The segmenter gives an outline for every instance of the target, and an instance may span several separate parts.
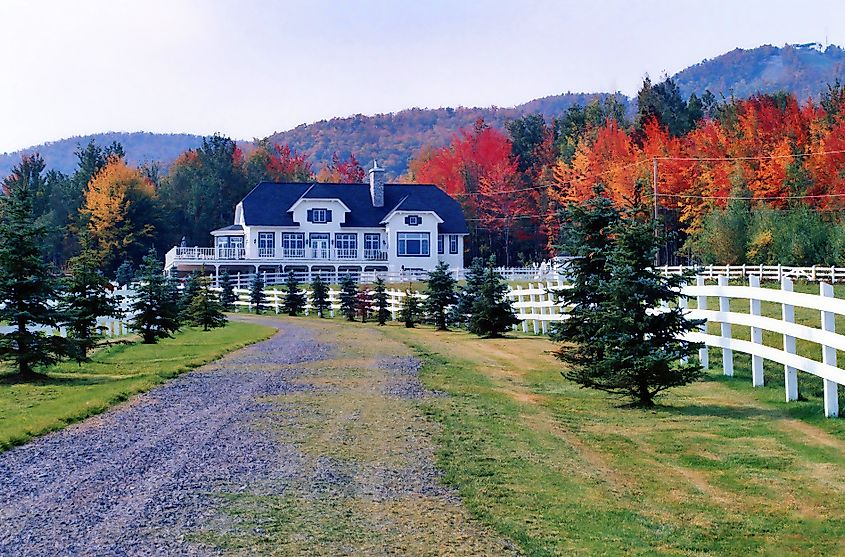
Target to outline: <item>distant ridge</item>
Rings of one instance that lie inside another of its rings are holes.
[[[472,127],[477,119],[483,118],[487,124],[502,129],[507,121],[532,113],[541,113],[548,119],[559,115],[575,104],[586,104],[610,93],[565,93],[532,100],[514,107],[408,109],[394,113],[333,118],[274,133],[268,138],[273,142],[289,144],[298,151],[307,155],[317,170],[336,152],[344,158],[353,152],[362,163],[370,159],[378,159],[394,177],[406,172],[409,159],[425,145],[441,146],[447,143],[458,130]],[[700,93],[707,89],[718,96],[743,98],[758,93],[785,91],[793,93],[801,100],[815,98],[837,79],[845,82],[845,50],[835,45],[825,47],[817,43],[804,43],[778,47],[767,45],[751,49],[737,49],[689,67],[672,76],[683,94]],[[0,175],[5,176],[24,152],[40,151],[50,167],[70,173],[76,164],[74,152],[78,144],[85,145],[92,139],[103,146],[117,140],[124,145],[129,162],[135,164],[155,160],[166,166],[180,153],[201,143],[201,136],[185,134],[125,133],[111,132],[70,138],[0,155]],[[633,111],[632,101],[623,95],[616,94],[620,101]]]

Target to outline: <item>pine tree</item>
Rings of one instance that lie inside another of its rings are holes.
[[[140,271],[140,282],[135,292],[131,307],[135,316],[128,327],[140,333],[144,344],[154,344],[161,338],[171,337],[172,333],[179,329],[179,297],[172,281],[164,276],[154,248],[144,257]]]
[[[134,270],[130,261],[125,259],[118,268],[115,275],[115,280],[119,286],[125,287],[130,284],[134,277]]]
[[[256,314],[260,314],[265,310],[266,296],[264,293],[264,282],[258,273],[256,273],[250,285],[250,290],[249,294],[251,303]]]
[[[467,325],[471,314],[473,305],[479,294],[483,285],[485,276],[485,268],[484,259],[477,257],[473,259],[470,267],[466,270],[465,277],[465,284],[457,295],[457,301],[452,307],[449,312],[449,321],[456,324]]]
[[[33,214],[33,196],[26,176],[19,172],[19,166],[3,183],[5,194],[0,197],[0,297],[3,303],[0,307],[0,320],[7,321],[12,328],[12,332],[0,334],[0,360],[12,362],[20,378],[28,380],[38,376],[34,369],[38,366],[54,364],[61,359],[74,354],[75,350],[72,341],[59,336],[49,335],[35,327],[56,327],[66,318],[53,303],[58,297],[58,283],[44,259],[41,250],[48,229],[35,220]]]
[[[317,273],[314,277],[311,284],[311,304],[321,319],[324,317],[324,313],[330,306],[328,299],[328,286],[319,273]]]
[[[514,313],[511,300],[507,297],[508,289],[507,283],[503,279],[495,270],[492,257],[484,273],[483,280],[480,289],[471,309],[471,314],[468,325],[469,332],[488,338],[495,338],[510,330],[518,321]]]
[[[203,274],[198,271],[194,271],[189,276],[184,285],[179,298],[180,314],[180,319],[184,320],[188,320],[188,316],[187,312],[189,306],[199,290]]]
[[[372,311],[373,306],[370,292],[368,288],[364,287],[357,293],[355,305],[357,314],[361,317],[361,322],[365,323]]]
[[[345,316],[348,321],[354,321],[356,312],[356,303],[358,292],[357,284],[350,274],[346,274],[341,280],[340,285],[341,289],[340,294],[340,311]]]
[[[186,311],[187,319],[192,326],[199,327],[203,327],[203,331],[207,331],[211,329],[225,326],[227,322],[227,318],[223,312],[223,307],[216,293],[211,290],[210,281],[209,277],[204,276],[198,279],[197,289]]]
[[[416,294],[409,289],[407,289],[404,296],[400,316],[406,328],[414,328],[419,319],[420,311],[420,304],[419,299]]]
[[[223,271],[219,278],[219,284],[221,291],[219,296],[223,311],[232,311],[234,308],[234,304],[238,297],[234,291],[234,287],[231,280],[231,277],[228,271]]]
[[[457,298],[455,292],[456,281],[449,270],[449,265],[441,261],[429,275],[426,292],[427,298],[424,305],[425,310],[429,317],[434,323],[437,330],[447,330],[446,310],[448,306],[455,303]]]
[[[76,341],[76,353],[73,358],[80,362],[87,361],[89,352],[103,336],[103,327],[98,327],[97,321],[98,317],[118,317],[122,314],[119,304],[119,299],[110,294],[110,281],[99,271],[99,259],[94,251],[89,247],[87,238],[84,234],[80,239],[84,249],[80,254],[69,261],[69,274],[64,281],[60,307],[66,315],[66,325],[68,337]]]
[[[300,285],[293,271],[289,271],[286,279],[285,286],[286,294],[284,302],[284,307],[289,316],[297,316],[304,309],[306,302],[305,294],[300,291]]]
[[[373,301],[375,305],[378,324],[383,326],[391,318],[391,314],[388,308],[388,297],[384,280],[378,277],[375,283],[375,287],[373,293]]]
[[[633,209],[627,217],[602,230],[610,249],[603,249],[602,280],[588,280],[595,290],[586,309],[583,302],[571,308],[565,329],[571,336],[562,338],[574,343],[561,349],[556,355],[570,366],[563,376],[583,386],[630,397],[636,404],[647,407],[653,406],[655,394],[672,387],[686,384],[700,378],[702,372],[698,364],[684,363],[699,348],[697,344],[678,339],[685,334],[697,329],[701,322],[687,319],[679,307],[663,310],[659,308],[677,300],[680,285],[689,278],[677,275],[665,276],[653,267],[654,257],[662,241],[655,233],[654,224],[645,217],[643,211]],[[584,327],[577,333],[579,323]]]
[[[566,267],[572,287],[559,292],[556,301],[568,309],[568,319],[552,323],[550,337],[557,342],[566,340],[578,344],[590,341],[603,325],[598,310],[603,295],[600,286],[610,278],[606,263],[612,244],[612,231],[620,221],[620,215],[610,199],[604,196],[604,188],[600,184],[594,190],[592,198],[580,204],[570,204],[562,213],[560,252],[573,256]]]

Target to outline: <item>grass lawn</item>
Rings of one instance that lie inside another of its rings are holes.
[[[447,482],[457,487],[472,513],[518,543],[526,555],[600,555],[605,554],[660,555],[845,554],[845,420],[825,420],[819,399],[786,404],[778,384],[752,390],[746,361],[737,360],[737,377],[728,380],[715,370],[702,382],[674,390],[659,400],[660,407],[650,411],[622,407],[619,400],[599,392],[582,389],[560,377],[561,364],[549,354],[556,346],[543,337],[522,337],[484,341],[462,332],[437,333],[428,328],[410,330],[395,326],[382,328],[386,334],[414,348],[424,361],[423,378],[427,386],[452,395],[424,402],[426,412],[442,425],[437,456]]]
[[[133,344],[112,346],[94,354],[91,362],[80,365],[73,363],[64,363],[50,369],[45,380],[21,383],[11,381],[8,375],[0,375],[0,451],[51,431],[56,430],[95,414],[169,379],[180,373],[216,359],[228,352],[268,337],[275,331],[271,327],[248,323],[230,322],[225,328],[204,332],[198,329],[187,329],[154,345]]]

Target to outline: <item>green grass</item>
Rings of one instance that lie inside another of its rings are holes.
[[[437,456],[447,482],[456,487],[473,514],[518,543],[525,555],[774,555],[843,554],[845,545],[845,421],[823,419],[820,401],[781,403],[782,391],[752,389],[738,361],[736,379],[727,379],[712,371],[703,382],[677,389],[662,397],[654,411],[624,408],[619,400],[598,392],[581,389],[559,376],[560,365],[548,352],[556,347],[541,337],[481,341],[463,333],[436,333],[428,329],[408,330],[391,326],[386,333],[413,347],[424,360],[423,379],[427,386],[451,394],[427,403],[426,412],[442,425]]]
[[[80,365],[73,363],[64,363],[50,369],[43,380],[32,382],[15,382],[8,375],[0,375],[0,450],[4,450],[103,411],[114,404],[124,401],[133,395],[147,390],[187,370],[194,368],[218,358],[226,353],[270,336],[275,329],[257,324],[232,322],[224,328],[206,332],[196,329],[187,329],[155,345],[127,344],[112,346],[94,354],[91,362]]]

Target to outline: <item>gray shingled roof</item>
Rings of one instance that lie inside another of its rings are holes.
[[[310,199],[340,199],[350,210],[342,227],[379,227],[381,220],[401,202],[403,211],[435,211],[444,222],[438,227],[441,233],[466,234],[468,230],[460,205],[435,185],[425,184],[386,184],[384,207],[373,207],[368,184],[281,183],[261,182],[243,200],[243,213],[245,223],[250,226],[297,226],[288,210],[301,196]]]

